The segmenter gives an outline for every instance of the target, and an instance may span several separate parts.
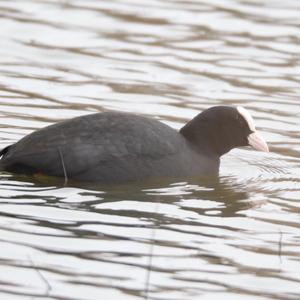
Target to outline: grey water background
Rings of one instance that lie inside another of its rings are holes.
[[[300,182],[300,120],[299,96],[300,92],[300,2],[296,0],[279,1],[271,0],[242,1],[234,0],[185,1],[175,0],[69,0],[0,0],[0,148],[16,141],[34,130],[67,118],[105,110],[122,110],[151,116],[179,129],[185,122],[204,109],[214,105],[243,105],[251,112],[272,150],[267,154],[239,148],[223,157],[219,180],[158,182],[149,186],[134,184],[111,187],[65,186],[58,182],[2,174],[0,184],[0,299],[85,299],[145,299],[148,288],[148,299],[186,300],[191,299],[300,299]]]

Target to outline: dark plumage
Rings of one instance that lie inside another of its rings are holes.
[[[119,112],[109,112],[99,113],[78,117],[55,124],[36,131],[26,136],[16,143],[1,150],[0,170],[16,173],[29,174],[41,173],[43,174],[70,178],[83,181],[92,181],[102,183],[112,183],[141,180],[154,177],[178,177],[202,175],[214,175],[218,173],[220,156],[236,147],[249,145],[248,137],[253,133],[248,121],[235,107],[218,106],[206,110],[198,115],[184,126],[179,132],[157,120],[132,114]]]

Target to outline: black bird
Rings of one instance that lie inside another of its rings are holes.
[[[258,135],[251,115],[242,107],[215,106],[206,110],[196,116],[178,131],[154,119],[133,114],[120,112],[106,112],[87,115],[78,117],[51,125],[36,131],[26,136],[17,142],[3,149],[0,153],[0,170],[22,174],[34,174],[38,173],[83,181],[106,183],[117,183],[142,180],[157,177],[186,177],[202,175],[217,175],[220,163],[220,157],[232,149],[237,147],[250,145],[257,150],[268,151],[268,146],[262,137]]]

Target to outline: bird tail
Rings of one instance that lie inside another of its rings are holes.
[[[11,146],[8,146],[4,148],[0,151],[0,159],[2,159],[2,158],[9,150]]]
[[[3,162],[3,159],[4,157],[8,152],[11,146],[8,146],[6,147],[1,150],[0,151],[0,171],[6,170],[5,169]]]

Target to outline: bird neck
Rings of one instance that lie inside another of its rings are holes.
[[[227,137],[222,133],[222,129],[218,129],[210,120],[202,119],[200,114],[199,116],[193,119],[184,126],[179,131],[189,143],[193,145],[196,150],[206,155],[212,156],[219,157],[231,150],[233,147]]]

